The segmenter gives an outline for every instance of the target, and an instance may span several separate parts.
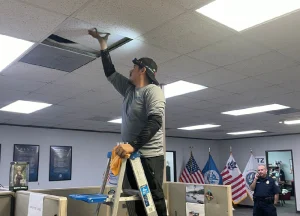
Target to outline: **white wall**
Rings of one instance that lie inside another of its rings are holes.
[[[275,161],[282,161],[282,163],[280,167],[284,173],[285,175],[285,180],[289,180],[287,181],[293,180],[293,175],[290,171],[290,159],[292,159],[291,151],[284,151],[280,152],[268,152],[268,163],[276,166]]]
[[[84,132],[61,130],[18,127],[4,126],[0,126],[0,142],[2,151],[0,165],[0,184],[8,187],[9,164],[13,159],[13,148],[14,144],[29,144],[40,145],[39,182],[30,182],[28,186],[32,189],[41,188],[61,188],[70,187],[91,186],[100,185],[102,182],[102,176],[107,161],[106,157],[106,153],[112,149],[119,140],[120,134],[109,134],[88,132]],[[194,157],[201,169],[203,168],[208,158],[208,148],[211,147],[211,152],[217,165],[219,162],[218,157],[219,153],[216,141],[204,141],[192,139],[187,139],[167,138],[167,150],[177,151],[177,176],[179,176],[182,169],[186,164],[190,154],[188,147],[193,146]],[[49,163],[50,145],[57,145],[72,146],[73,155],[72,162],[72,180],[66,181],[49,182]]]
[[[300,182],[300,169],[297,167],[300,162],[300,144],[299,146],[300,140],[300,135],[292,135],[288,136],[279,136],[260,138],[239,139],[233,140],[219,141],[219,152],[222,154],[219,154],[219,166],[224,166],[228,158],[228,153],[230,146],[232,147],[233,155],[236,161],[242,172],[247,164],[250,154],[250,149],[252,149],[254,155],[260,156],[265,155],[265,150],[288,150],[292,149],[293,153],[294,171],[294,179],[296,183]],[[300,211],[300,188],[295,184],[295,189],[297,201],[297,211]]]

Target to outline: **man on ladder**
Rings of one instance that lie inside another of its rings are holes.
[[[157,70],[157,64],[150,58],[133,59],[133,68],[130,72],[129,79],[125,77],[116,71],[107,48],[107,41],[109,33],[102,37],[97,29],[89,30],[89,34],[99,41],[104,72],[109,81],[124,98],[122,108],[122,124],[121,133],[123,142],[128,142],[125,144],[120,144],[115,150],[116,154],[123,158],[128,154],[135,152],[141,152],[141,161],[145,174],[154,202],[158,216],[167,216],[167,213],[163,189],[164,163],[163,135],[162,125],[163,117],[165,113],[165,98],[162,90],[159,86],[159,84],[155,77]],[[126,175],[132,189],[138,189],[130,163],[126,164]],[[138,216],[142,216],[146,215],[143,204],[137,201],[135,205],[135,211]]]

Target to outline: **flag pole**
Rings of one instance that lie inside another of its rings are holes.
[[[230,154],[232,154],[232,147],[230,145]]]

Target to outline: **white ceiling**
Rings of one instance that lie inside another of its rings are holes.
[[[300,29],[294,27],[300,24],[300,11],[239,33],[196,13],[195,10],[211,0],[52,0],[0,0],[0,33],[34,42],[39,44],[54,32],[69,36],[73,40],[93,49],[98,49],[97,41],[91,38],[87,33],[87,29],[95,27],[113,34],[134,39],[110,53],[117,70],[127,76],[132,65],[131,60],[136,57],[148,56],[154,58],[159,65],[158,76],[159,81],[166,84],[179,80],[183,80],[207,86],[205,90],[167,99],[166,118],[167,136],[173,136],[212,139],[223,139],[232,138],[226,132],[257,129],[269,131],[265,135],[300,133],[300,126],[288,126],[280,124],[278,121],[300,117],[300,112],[283,115],[274,115],[265,113],[238,117],[222,115],[221,112],[258,105],[277,103],[300,109]],[[0,123],[101,131],[120,132],[120,125],[105,122],[121,115],[121,97],[107,81],[103,71],[101,59],[97,59],[71,73],[64,72],[23,63],[16,60],[0,74],[0,107],[19,99],[51,103],[53,106],[29,115],[4,112],[0,112]],[[221,127],[207,130],[189,131],[182,131],[175,128],[200,124],[209,124],[211,123],[223,125]]]

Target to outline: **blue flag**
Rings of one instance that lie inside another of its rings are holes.
[[[216,184],[223,185],[222,178],[218,169],[217,168],[211,155],[209,153],[209,158],[205,166],[202,171],[204,178],[205,184]]]

